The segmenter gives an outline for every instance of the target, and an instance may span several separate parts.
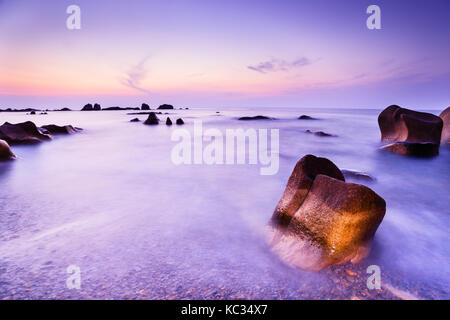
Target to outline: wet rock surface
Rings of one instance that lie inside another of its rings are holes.
[[[272,250],[276,253],[288,264],[303,269],[317,271],[330,266],[350,262],[359,262],[369,254],[371,243],[376,231],[384,216],[386,208],[386,204],[384,200],[370,189],[362,185],[345,182],[342,174],[332,162],[326,159],[307,155],[298,162],[290,178],[285,192],[276,209],[271,221],[272,234],[270,242]],[[338,179],[329,176],[338,175]],[[323,170],[328,174],[320,174]]]
[[[443,121],[443,127],[442,131],[441,142],[444,144],[450,145],[450,107],[447,107],[440,115],[440,117]]]
[[[381,133],[381,141],[391,142],[391,144],[383,147],[383,149],[402,155],[425,157],[434,156],[438,154],[441,138],[443,123],[441,118],[429,113],[415,111],[403,108],[396,105],[391,105],[381,112],[378,118],[378,122]]]

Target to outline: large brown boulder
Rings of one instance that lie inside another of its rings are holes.
[[[314,180],[318,174],[326,175],[340,180],[345,181],[344,176],[334,163],[327,159],[314,156],[315,155],[307,155],[298,161],[288,181],[285,191],[274,212],[272,218],[272,223],[281,227],[286,227],[295,213],[301,205],[313,183]]]
[[[391,151],[409,155],[422,156],[424,155],[429,156],[436,155],[440,144],[443,122],[441,118],[429,113],[419,112],[403,108],[396,105],[391,105],[381,112],[378,118],[378,121],[381,133],[381,140],[396,144],[400,142],[400,147],[393,146],[386,148]],[[429,147],[428,143],[435,144],[434,148]],[[407,147],[402,143],[407,143]],[[406,147],[409,151],[405,152]],[[414,147],[410,144],[416,144]]]
[[[14,159],[15,157],[14,153],[11,151],[10,147],[6,141],[2,140],[0,140],[0,161],[4,161]]]
[[[443,128],[442,133],[441,142],[445,144],[450,144],[450,107],[447,107],[440,115],[440,117],[443,121]]]
[[[290,178],[285,193],[279,203],[271,222],[272,232],[271,247],[283,260],[293,266],[308,270],[317,271],[329,266],[344,263],[349,261],[356,263],[368,255],[373,237],[385,214],[386,204],[384,200],[369,188],[362,185],[345,182],[338,168],[329,160],[308,155],[298,162]],[[318,171],[329,171],[323,175]],[[290,219],[280,219],[284,215]],[[340,178],[331,177],[332,173]]]
[[[42,132],[32,121],[28,121],[23,123],[13,124],[6,122],[0,127],[0,139],[5,140],[9,145],[22,144],[28,144],[37,143],[46,140],[50,140],[51,136]]]

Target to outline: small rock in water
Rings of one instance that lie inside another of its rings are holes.
[[[168,116],[166,120],[166,125],[172,125],[172,122],[170,118]]]
[[[160,105],[157,109],[162,110],[170,110],[174,109],[173,105],[167,104],[162,104],[164,105]]]
[[[360,180],[369,181],[373,181],[376,179],[369,175],[369,174],[352,170],[342,169],[341,171],[346,178]]]
[[[131,119],[130,122],[140,122],[139,118],[133,118],[135,119]]]
[[[316,118],[314,118],[307,115],[302,115],[297,119],[302,120],[319,120]]]
[[[304,132],[309,133],[314,134],[314,135],[322,137],[336,137],[336,135],[334,135],[320,131],[314,132],[310,130],[307,130]]]
[[[40,128],[43,129],[47,132],[51,134],[68,134],[75,133],[80,130],[78,129],[80,128],[76,128],[71,125],[62,126],[58,126],[53,124],[51,125],[45,125]]]
[[[250,116],[242,117],[238,118],[238,120],[246,121],[253,120],[272,120],[274,119],[266,116],[258,115],[259,116],[248,117]]]
[[[144,103],[141,105],[141,110],[150,110],[150,106],[148,104]]]
[[[184,121],[180,118],[176,120],[176,124],[179,125],[183,125],[184,123]]]
[[[144,124],[149,125],[155,125],[159,124],[159,119],[154,112],[150,112],[148,117],[146,121],[145,120]]]

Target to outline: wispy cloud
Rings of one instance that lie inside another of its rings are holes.
[[[309,65],[312,63],[311,60],[305,57],[303,57],[292,61],[288,61],[280,59],[276,59],[274,58],[270,60],[262,62],[256,65],[251,66],[247,66],[248,69],[261,73],[265,74],[270,72],[289,71],[293,69]]]
[[[149,58],[150,57],[146,57],[139,62],[139,63],[128,70],[125,75],[121,82],[124,85],[131,88],[147,94],[151,94],[151,91],[142,87],[142,82],[145,78],[147,74],[148,71],[146,67],[146,64]]]

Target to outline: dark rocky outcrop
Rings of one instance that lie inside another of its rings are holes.
[[[90,104],[86,104],[81,110],[82,111],[93,111],[94,109],[92,105],[93,104],[88,103]]]
[[[254,117],[247,116],[238,118],[238,120],[246,121],[255,120],[273,120],[275,119],[265,116],[259,115],[257,116],[252,116]]]
[[[130,122],[140,122],[139,118],[133,118],[135,119],[131,119]]]
[[[141,105],[141,110],[150,110],[150,106],[148,104],[144,103]]]
[[[28,114],[32,115],[36,115],[36,111],[32,111]]]
[[[154,112],[150,112],[148,117],[146,121],[145,120],[144,124],[149,125],[155,125],[159,124],[159,119]]]
[[[180,118],[176,120],[176,124],[179,125],[184,125],[184,123],[183,119]]]
[[[441,141],[443,144],[447,144],[450,145],[450,107],[447,107],[440,115],[440,117],[443,121],[443,127]]]
[[[162,104],[164,105],[160,105],[157,109],[162,110],[170,110],[174,109],[173,105],[167,104]]]
[[[386,204],[384,200],[370,189],[362,185],[346,182],[340,170],[328,159],[307,155],[298,162],[289,180],[285,191],[275,211],[270,224],[272,232],[271,247],[285,261],[294,266],[309,270],[317,271],[326,267],[351,261],[356,263],[368,255],[373,237],[385,214]]]
[[[307,130],[304,132],[309,133],[314,134],[314,135],[322,137],[336,137],[336,135],[334,135],[320,131],[314,132],[310,130]]]
[[[390,151],[404,155],[423,156],[433,156],[438,154],[443,124],[442,119],[430,113],[419,112],[399,107],[395,105],[391,105],[381,112],[378,118],[382,141],[391,142],[392,144],[382,148]],[[429,145],[434,143],[434,146]]]
[[[341,171],[346,179],[351,179],[365,181],[370,182],[375,180],[375,178],[368,174],[363,172],[360,172],[352,170],[342,169]]]
[[[45,125],[40,128],[43,129],[44,129],[46,133],[53,134],[70,134],[75,133],[81,130],[80,128],[76,128],[71,125],[60,126],[52,124],[50,125]]]
[[[166,125],[172,125],[172,122],[170,118],[168,116],[166,120]]]
[[[51,139],[51,136],[42,132],[33,122],[29,121],[23,123],[13,124],[6,122],[0,127],[0,139],[6,141],[9,145],[24,144],[29,144],[38,143],[42,141],[49,140]]]
[[[6,141],[2,140],[0,140],[0,161],[5,161],[13,159],[16,157],[12,151],[11,151],[10,147]]]
[[[316,118],[314,118],[307,115],[302,115],[297,119],[302,120],[319,120]]]
[[[101,108],[100,104],[96,103],[95,103],[93,107],[93,110],[96,111],[100,111],[101,109]]]

